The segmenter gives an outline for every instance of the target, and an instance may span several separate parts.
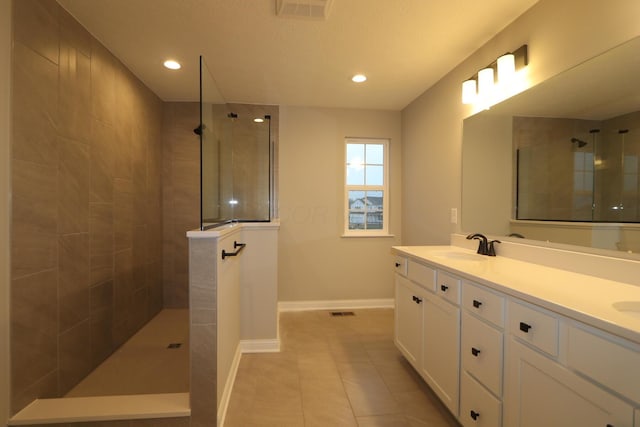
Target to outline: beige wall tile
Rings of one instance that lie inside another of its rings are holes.
[[[58,234],[65,234],[85,232],[89,232],[89,210],[90,176],[89,150],[86,145],[64,138],[59,138],[59,156],[58,211],[59,215]]]
[[[133,244],[133,216],[134,212],[133,207],[134,202],[133,197],[133,185],[132,180],[116,178],[114,181],[114,215],[113,219],[114,235],[114,251],[120,251],[126,249],[131,249]]]
[[[116,142],[115,132],[112,126],[98,120],[92,119],[91,124],[90,158],[91,164],[91,201],[104,202],[111,202],[113,198],[113,187],[112,172],[114,163],[112,149]]]
[[[12,165],[12,220],[11,253],[12,277],[15,278],[49,269],[56,268],[57,260],[57,239],[56,234],[58,217],[57,212],[57,168],[18,160],[13,160]]]
[[[98,120],[111,125],[115,124],[116,110],[116,79],[117,68],[116,61],[112,54],[96,40],[93,38],[91,48],[91,111],[94,118]]]
[[[59,339],[59,395],[64,395],[93,369],[91,353],[91,346],[86,344],[91,343],[91,324],[89,318],[60,334]]]
[[[59,22],[60,8],[57,3],[45,0],[20,0],[14,2],[14,20],[21,25],[14,25],[14,35],[15,39],[29,47],[53,63],[58,64]]]
[[[49,374],[57,369],[57,340],[58,332],[57,309],[55,302],[57,298],[57,270],[47,271],[12,280],[11,289],[11,332],[12,388],[14,396],[23,392]]]
[[[12,300],[13,326],[12,352],[27,353],[25,367],[16,362],[12,374],[19,380],[12,393],[14,408],[19,409],[35,397],[66,390],[88,367],[98,364],[163,306],[162,277],[162,102],[79,24],[53,0],[21,0],[16,2],[14,23],[16,38],[13,67],[13,94],[12,185],[13,199],[11,232],[12,278],[14,284],[42,280],[42,275],[51,274],[51,289],[42,290],[49,304],[32,314],[22,300],[36,297],[17,292]],[[48,323],[39,318],[46,313],[56,313]],[[46,327],[56,329],[51,337]],[[56,346],[58,342],[64,347],[58,352]]]
[[[211,422],[217,418],[217,406],[211,402],[217,402],[216,391],[217,387],[216,368],[217,359],[216,346],[216,331],[215,326],[207,325],[191,325],[190,329],[191,363],[191,377],[190,381],[191,399],[190,403],[191,409],[191,427],[207,427],[211,425]]]
[[[113,278],[114,255],[113,252],[113,205],[109,203],[90,203],[90,240],[91,284],[95,285]]]
[[[59,117],[58,130],[59,134],[81,142],[88,142],[90,134],[87,130],[87,125],[90,121],[91,103],[91,48],[90,35],[65,11],[61,9],[61,30],[59,76]]]
[[[96,366],[103,362],[113,351],[115,347],[112,336],[113,324],[113,310],[111,304],[103,308],[92,310],[91,317],[91,358],[93,366]],[[112,293],[112,286],[108,286],[108,290]],[[106,282],[110,285],[113,282]]]
[[[87,233],[60,236],[59,241],[59,270],[58,293],[59,331],[62,332],[81,322],[89,319],[91,309],[90,272],[89,237]]]
[[[19,43],[15,43],[14,48],[13,109],[13,125],[12,158],[46,164],[56,164],[57,160],[56,137],[56,130],[58,99],[58,67],[32,50]]]

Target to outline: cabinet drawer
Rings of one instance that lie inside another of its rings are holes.
[[[639,404],[640,402],[640,352],[640,348],[635,351],[605,338],[575,326],[570,326],[568,336],[567,365],[576,370]]]
[[[446,299],[455,304],[458,305],[460,301],[460,279],[454,276],[448,274],[438,270],[437,277],[437,281],[436,292],[441,295]]]
[[[463,369],[467,371],[499,398],[502,394],[503,337],[503,333],[488,324],[466,312],[463,312],[462,321],[462,337],[461,341],[462,363]]]
[[[463,282],[462,291],[462,304],[465,309],[500,327],[504,327],[504,316],[505,298],[470,282]]]
[[[407,258],[400,256],[395,256],[394,259],[394,264],[395,272],[404,276],[407,276]]]
[[[558,356],[558,327],[559,323],[558,319],[544,309],[535,307],[512,301],[508,302],[508,314],[509,332],[513,335],[543,351],[553,356]]]
[[[436,274],[434,269],[428,266],[409,260],[407,265],[408,275],[409,279],[419,284],[424,287],[428,290],[432,292],[435,290],[435,276]]]
[[[460,412],[459,421],[466,427],[499,427],[501,424],[501,402],[493,396],[477,382],[464,371],[461,377],[461,391]]]

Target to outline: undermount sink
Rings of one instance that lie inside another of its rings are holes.
[[[620,312],[640,319],[640,301],[620,301],[612,304],[613,308]]]
[[[454,260],[477,261],[486,261],[487,257],[477,254],[473,254],[461,252],[453,251],[443,251],[439,252],[434,252],[433,255],[438,257],[446,258]]]

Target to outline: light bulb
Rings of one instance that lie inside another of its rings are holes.
[[[504,84],[508,83],[512,81],[515,75],[515,57],[512,53],[508,53],[498,58],[497,60],[498,80],[500,84]]]
[[[475,102],[477,96],[476,89],[476,80],[472,79],[463,82],[462,87],[462,104],[470,104]]]
[[[492,91],[494,83],[494,72],[493,68],[486,68],[478,71],[478,95],[482,98],[486,100],[490,95]]]

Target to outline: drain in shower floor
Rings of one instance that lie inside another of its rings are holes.
[[[333,316],[353,316],[355,315],[354,312],[350,311],[333,311],[335,312],[330,312],[330,315]]]

